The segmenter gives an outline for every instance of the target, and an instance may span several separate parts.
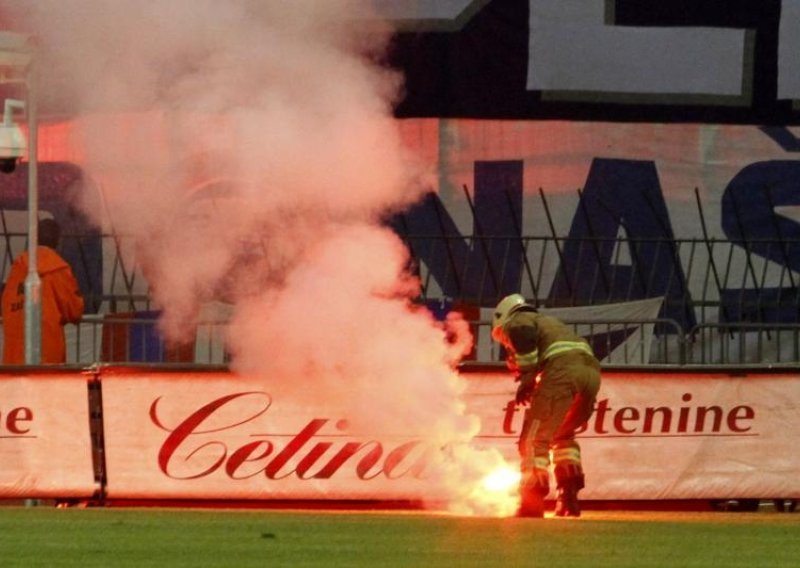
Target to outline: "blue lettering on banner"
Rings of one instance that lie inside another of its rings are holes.
[[[744,248],[747,262],[746,287],[722,291],[723,308],[720,318],[732,321],[796,322],[800,313],[800,297],[798,293],[796,276],[791,273],[800,271],[800,225],[796,222],[777,214],[775,208],[800,205],[800,193],[797,189],[797,181],[800,177],[800,161],[775,160],[752,164],[745,167],[728,183],[722,198],[722,226],[726,235],[731,241]],[[763,274],[754,269],[751,254],[779,264],[782,268],[781,283],[785,280],[789,287],[764,287]]]
[[[551,303],[575,302],[579,305],[664,296],[665,300],[659,317],[674,319],[686,330],[696,323],[686,282],[676,248],[673,232],[654,163],[650,161],[607,159],[596,158],[593,162],[568,237],[563,246],[562,262],[550,294]],[[630,265],[615,264],[615,248],[626,243]],[[628,236],[623,242],[616,239],[621,228]]]
[[[522,204],[522,183],[523,161],[475,162],[475,187],[472,202],[474,209],[474,222],[473,233],[477,238],[468,243],[436,194],[428,194],[419,204],[393,222],[401,234],[431,236],[432,238],[414,240],[412,254],[425,264],[446,297],[463,299],[479,304],[493,305],[498,297],[518,291],[520,287],[523,261],[520,235]],[[517,223],[511,222],[512,214]]]
[[[550,290],[533,290],[537,298],[548,297],[548,305],[587,305],[662,296],[666,299],[659,317],[675,320],[685,332],[696,325],[696,316],[655,165],[652,161],[594,158],[567,237],[560,241],[562,248],[561,260]],[[489,308],[499,297],[522,288],[525,265],[525,244],[521,234],[523,161],[475,161],[475,189],[470,200],[474,219],[473,234],[477,239],[467,239],[460,231],[437,195],[431,194],[395,222],[399,234],[413,235],[412,254],[428,268],[429,275],[439,286],[443,295]],[[776,213],[776,208],[800,206],[800,195],[795,186],[800,174],[800,161],[776,160],[747,165],[729,181],[721,201],[722,228],[729,241],[743,250],[746,259],[745,280],[732,287],[725,276],[720,283],[721,322],[796,322],[800,313],[799,277],[800,267],[800,223]],[[778,287],[773,279],[766,283],[763,260],[780,266]],[[755,258],[762,260],[756,269]]]
[[[575,214],[569,236],[564,245],[563,261],[550,293],[551,303],[596,303],[666,296],[662,316],[674,319],[687,329],[695,324],[690,297],[675,246],[673,232],[653,162],[597,159],[592,166],[580,206]],[[524,260],[524,246],[520,232],[522,212],[522,161],[475,162],[474,234],[479,238],[468,245],[438,197],[432,193],[397,221],[399,232],[411,235],[427,235],[433,238],[415,240],[412,253],[427,267],[446,297],[461,298],[489,306],[499,297],[520,289]],[[614,265],[612,256],[620,226],[629,236],[631,265]]]

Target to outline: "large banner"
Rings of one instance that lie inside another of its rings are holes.
[[[659,317],[674,321],[659,332],[693,337],[690,362],[789,363],[796,336],[758,333],[758,325],[797,325],[799,299],[796,285],[800,271],[800,201],[795,182],[800,172],[798,135],[793,128],[698,124],[622,124],[595,122],[458,120],[402,121],[408,145],[426,150],[438,169],[436,192],[403,214],[397,230],[408,236],[430,297],[471,298],[491,308],[499,295],[519,291],[547,306],[586,306],[663,297]],[[724,326],[753,325],[750,335],[745,327],[730,335]],[[678,356],[651,362],[678,362]]]
[[[94,478],[87,385],[87,377],[82,374],[31,374],[0,375],[0,498],[90,498],[99,487]]]
[[[466,300],[485,308],[507,293],[519,290],[549,306],[588,305],[665,297],[660,316],[674,320],[687,335],[697,324],[798,323],[800,256],[796,181],[800,87],[800,0],[760,2],[662,2],[655,0],[372,0],[381,15],[397,27],[386,60],[403,81],[402,97],[394,113],[411,148],[430,162],[431,198],[402,217],[409,237],[431,236],[439,242],[412,242],[429,298]],[[174,156],[169,114],[145,112],[76,116],[66,121],[46,120],[40,127],[43,207],[65,223],[75,216],[64,201],[88,160],[87,142],[80,134],[99,120],[133,140],[146,140],[150,153],[140,163],[123,151],[103,163],[94,159],[82,203],[100,203],[95,187],[111,188],[134,171],[146,186],[159,181],[152,156]],[[126,271],[140,264],[130,253],[119,265],[120,240],[107,239],[104,251],[96,234],[81,241],[69,239],[67,252],[90,304],[101,297],[147,295],[147,281]],[[22,168],[5,179],[2,205],[17,214],[9,216],[8,250],[23,246],[25,172]],[[67,235],[88,231],[86,223],[72,220],[64,227]],[[774,361],[775,349],[749,357],[749,361]],[[225,121],[215,121],[215,135],[226,140]],[[312,152],[297,158],[311,164],[320,157]]]
[[[447,248],[412,241],[431,297],[490,299],[523,285],[528,296],[556,300],[572,299],[575,305],[604,303],[603,299],[629,300],[667,296],[668,315],[688,328],[697,321],[717,320],[716,310],[707,309],[701,314],[687,313],[693,303],[724,302],[719,318],[733,320],[749,318],[736,303],[743,296],[769,306],[777,297],[793,308],[795,272],[800,272],[798,195],[793,184],[800,173],[798,133],[793,128],[708,124],[673,124],[548,121],[516,121],[415,119],[397,121],[405,142],[437,175],[431,177],[431,198],[403,214],[402,233],[418,237],[447,238]],[[82,161],[83,151],[74,134],[90,120],[81,118],[73,122],[42,126],[41,159]],[[145,138],[163,141],[164,118],[152,113],[106,116]],[[796,311],[770,308],[760,316],[769,321],[796,321]],[[107,242],[106,286],[120,286],[112,277],[115,249]],[[471,236],[486,237],[500,243],[488,248],[468,243]],[[519,244],[520,235],[541,240]],[[124,171],[125,163],[106,166]],[[138,287],[147,281],[135,278]]]
[[[349,420],[332,406],[324,410],[304,406],[301,401],[271,396],[271,387],[228,374],[159,374],[118,372],[102,377],[109,498],[264,499],[421,499],[434,497],[424,475],[424,453],[413,433],[353,432]],[[792,447],[800,432],[796,409],[800,399],[800,379],[788,374],[731,377],[727,375],[606,373],[595,413],[580,437],[588,481],[582,498],[602,500],[764,498],[800,498],[800,458]],[[512,404],[515,384],[505,372],[465,373],[467,409],[481,418],[482,428],[474,444],[499,450],[514,468],[518,465],[516,444],[523,413]]]
[[[371,0],[399,28],[390,53],[392,65],[403,72],[407,84],[398,112],[403,116],[422,116],[495,118],[564,118],[572,120],[634,120],[652,122],[706,122],[785,123],[798,117],[792,102],[800,99],[800,58],[800,3],[796,0],[757,2],[699,2],[647,0]]]
[[[800,143],[793,128],[699,124],[619,124],[598,122],[532,121],[409,120],[400,122],[409,145],[433,162],[437,170],[436,195],[404,214],[402,227],[407,235],[447,235],[449,248],[428,246],[416,239],[414,252],[432,273],[431,289],[450,297],[493,297],[498,287],[504,292],[522,284],[528,294],[542,298],[573,298],[580,303],[601,303],[607,297],[634,299],[667,295],[673,304],[720,300],[734,303],[729,295],[758,294],[792,296],[789,271],[800,271],[798,196],[792,183],[800,173]],[[487,250],[466,240],[475,234],[498,242]],[[670,316],[684,324],[689,316],[677,306]],[[741,310],[730,308],[728,318],[735,319]],[[520,236],[538,239],[520,244]]]
[[[800,203],[795,181],[800,175],[800,132],[789,126],[629,123],[523,120],[436,119],[398,120],[403,139],[435,172],[428,197],[400,215],[394,228],[408,239],[429,299],[467,299],[483,308],[493,307],[498,296],[519,291],[547,306],[585,306],[664,298],[657,316],[674,321],[659,332],[689,334],[697,325],[796,324],[800,267]],[[796,338],[774,333],[725,345],[737,362],[784,362]],[[42,159],[81,162],[83,152],[74,134],[89,117],[42,127]],[[146,278],[115,278],[117,247],[108,239],[103,262],[92,269],[104,271],[104,286],[112,293],[127,295],[127,280],[136,285],[135,293],[147,294]],[[164,117],[151,113],[106,116],[144,138],[163,141]],[[696,333],[697,362],[729,362],[705,356],[729,335],[721,327],[717,337]],[[125,171],[126,163],[107,165],[109,171]]]

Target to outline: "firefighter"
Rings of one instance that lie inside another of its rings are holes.
[[[557,489],[555,516],[581,516],[577,492],[585,486],[579,445],[575,439],[575,430],[589,419],[592,414],[601,379],[599,363],[588,343],[574,333],[557,318],[541,314],[519,294],[511,294],[499,302],[493,314],[492,338],[504,346],[507,356],[507,364],[519,383],[516,395],[516,405],[527,406],[518,445],[521,460],[520,503],[519,516],[542,517],[544,513],[544,500],[549,491],[549,471],[551,452]]]

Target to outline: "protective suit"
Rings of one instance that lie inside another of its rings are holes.
[[[84,308],[84,301],[73,273],[68,263],[54,249],[41,245],[37,249],[38,272],[41,280],[41,364],[55,364],[64,363],[66,359],[65,336],[63,326],[67,323],[80,321]],[[25,306],[24,285],[28,271],[28,252],[26,251],[17,258],[12,266],[2,294],[2,310],[4,335],[3,356],[3,365],[21,365],[25,363]]]
[[[556,516],[580,516],[577,492],[585,486],[579,445],[575,439],[575,430],[588,420],[592,414],[601,379],[599,363],[587,342],[556,318],[540,314],[517,293],[502,299],[494,312],[492,337],[506,348],[508,367],[514,372],[519,383],[516,398],[517,405],[527,405],[519,445],[521,461],[520,516],[544,516],[544,498],[549,491],[549,468],[552,457],[557,488]]]

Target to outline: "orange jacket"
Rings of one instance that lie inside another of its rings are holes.
[[[38,273],[41,279],[41,310],[42,314],[41,359],[42,364],[53,364],[64,363],[67,358],[63,325],[80,321],[84,308],[84,300],[80,293],[77,281],[68,263],[55,250],[40,245],[37,250]],[[15,260],[12,266],[2,294],[2,308],[4,339],[3,363],[9,365],[25,363],[25,307],[24,285],[28,272],[28,252],[26,251]]]

